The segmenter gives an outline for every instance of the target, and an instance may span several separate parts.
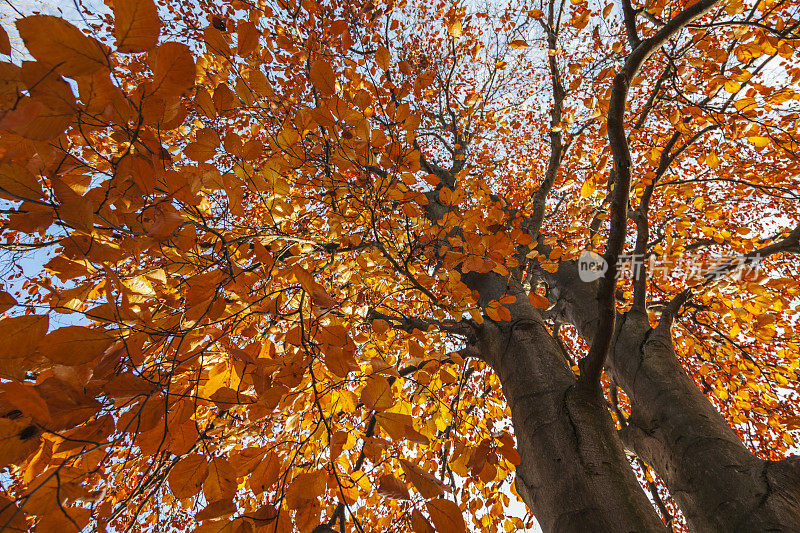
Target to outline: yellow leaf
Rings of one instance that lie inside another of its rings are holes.
[[[769,137],[759,136],[750,136],[748,138],[749,142],[755,146],[755,147],[760,148],[764,147],[770,144],[771,140]]]
[[[316,60],[311,66],[309,74],[313,85],[322,95],[329,96],[335,94],[336,90],[335,86],[336,76],[330,64],[322,60]]]
[[[480,93],[475,92],[471,92],[466,98],[464,102],[465,105],[469,107],[474,105],[479,101],[480,97]]]
[[[411,416],[405,414],[390,412],[380,412],[375,414],[376,421],[381,427],[393,440],[398,441],[405,439],[422,444],[428,444],[428,439],[414,429]]]
[[[123,53],[146,52],[156,46],[161,26],[156,7],[152,0],[114,0],[113,6],[116,43],[118,51]]]
[[[739,111],[747,111],[753,109],[757,107],[757,103],[755,99],[751,97],[747,97],[740,100],[738,100],[734,103],[735,107]]]
[[[37,15],[18,19],[16,23],[20,36],[23,40],[31,56],[44,63],[56,66],[61,73],[71,77],[91,74],[107,66],[107,58],[100,44],[95,40],[85,35],[75,26],[60,18],[47,15]]]
[[[737,92],[741,89],[741,85],[738,81],[728,80],[724,85],[724,90],[727,92],[732,94]]]
[[[463,35],[463,31],[461,21],[460,19],[456,19],[448,24],[447,28],[450,36],[457,39]]]
[[[530,16],[535,19],[539,19],[542,18],[544,14],[542,10],[538,9],[533,9],[529,11],[528,10],[529,17]]]
[[[707,156],[706,161],[709,167],[715,169],[719,167],[719,160],[715,152],[709,152]]]
[[[18,317],[6,318],[0,322],[0,359],[17,358],[29,356],[33,353],[39,343],[46,334],[48,329],[49,320],[46,315],[27,315]]]
[[[44,337],[39,345],[39,349],[42,354],[53,362],[67,366],[77,366],[93,360],[101,355],[113,343],[113,338],[104,330],[79,326],[67,326],[55,330]]]
[[[512,41],[508,44],[510,44],[511,48],[518,49],[524,49],[528,47],[529,45],[525,40],[521,39],[517,39]]]
[[[594,183],[592,178],[588,178],[583,184],[580,192],[582,197],[586,198],[590,197],[594,195],[595,189]]]

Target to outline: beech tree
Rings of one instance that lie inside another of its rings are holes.
[[[85,12],[81,27],[55,16],[32,14],[16,19],[16,33],[0,35],[0,181],[4,290],[0,295],[0,530],[194,530],[205,532],[372,531],[516,531],[538,522],[544,531],[795,531],[800,523],[800,461],[795,457],[798,417],[798,254],[800,236],[798,135],[800,4],[792,0],[675,0],[454,2],[449,0],[252,0],[216,1],[108,0],[108,14]]]

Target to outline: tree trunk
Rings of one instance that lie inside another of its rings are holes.
[[[631,469],[606,407],[594,392],[576,387],[576,380],[561,349],[545,328],[543,321],[524,293],[519,293],[517,304],[511,304],[512,318],[510,322],[494,323],[487,320],[480,328],[477,345],[482,357],[490,364],[499,377],[511,412],[521,462],[516,471],[516,489],[546,532],[618,531],[623,532],[664,531],[664,526],[643,492]]]
[[[653,330],[645,313],[632,311],[617,320],[616,340],[606,363],[606,371],[629,396],[632,410],[624,432],[625,442],[646,462],[659,473],[687,519],[691,530],[699,531],[800,531],[800,458],[794,457],[778,462],[762,460],[750,452],[711,403],[684,370],[674,351],[670,323],[665,321]],[[553,311],[576,326],[583,338],[591,338],[596,319],[593,315],[592,285],[578,281],[574,265],[565,265],[553,276],[549,277],[557,303]]]

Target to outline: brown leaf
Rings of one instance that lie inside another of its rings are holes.
[[[31,355],[47,332],[50,319],[45,315],[27,315],[18,317],[6,318],[0,322],[0,359],[5,359],[25,357]]]
[[[17,305],[17,301],[12,295],[5,291],[0,291],[0,314],[4,313],[13,307]]]
[[[384,333],[389,330],[390,326],[389,322],[385,320],[381,319],[377,319],[372,321],[372,328],[374,332],[380,334]]]
[[[435,533],[434,528],[422,514],[421,512],[414,508],[411,515],[411,525],[413,533]]]
[[[228,516],[236,512],[236,507],[232,499],[225,499],[211,502],[196,515],[195,519],[199,521],[203,521],[218,518],[224,516]]]
[[[311,65],[310,72],[310,78],[314,86],[322,95],[329,96],[335,94],[336,90],[335,86],[336,80],[336,76],[330,64],[322,60],[317,60]]]
[[[437,479],[431,474],[425,471],[416,465],[404,459],[400,459],[401,466],[407,477],[422,496],[426,499],[434,498],[444,493],[446,487]]]
[[[2,387],[5,393],[5,399],[24,414],[33,418],[41,422],[47,422],[51,420],[49,408],[46,403],[33,386],[15,381],[10,381],[3,384]]]
[[[317,499],[324,493],[327,475],[324,470],[318,470],[313,472],[299,474],[292,482],[286,493],[286,504],[291,509],[299,509]]]
[[[262,456],[259,462],[248,479],[248,487],[256,494],[260,494],[269,490],[275,482],[277,482],[282,471],[282,467],[280,459],[274,452],[270,451]]]
[[[114,0],[113,6],[116,43],[118,51],[123,53],[146,52],[156,46],[161,26],[156,7],[152,0]]]
[[[209,465],[209,473],[203,485],[203,492],[207,500],[212,501],[226,499],[232,499],[235,494],[237,487],[234,470],[228,460],[223,457],[215,457]]]
[[[29,170],[22,166],[14,163],[7,163],[5,164],[0,164],[0,196],[15,201],[21,199],[37,200],[45,197],[41,186],[37,179]]]
[[[154,73],[151,91],[164,97],[169,96],[179,96],[193,87],[195,82],[195,63],[190,50],[185,44],[173,42],[166,42],[151,51],[148,58]]]
[[[258,30],[253,23],[245,20],[240,20],[237,24],[238,53],[241,57],[247,55],[257,49],[259,40],[259,34]]]
[[[10,40],[6,31],[1,25],[0,28],[0,54],[9,55],[11,54]]]
[[[442,533],[466,533],[466,525],[464,521],[462,513],[457,504],[451,501],[443,499],[437,499],[427,502],[426,507],[437,532]]]
[[[108,62],[102,47],[97,41],[83,34],[78,28],[61,18],[47,15],[34,15],[17,20],[16,23],[19,33],[31,55],[38,60],[51,65],[57,65],[58,70],[66,76],[72,77],[90,74],[107,67]]]
[[[53,362],[67,366],[77,366],[93,360],[101,356],[114,340],[108,333],[101,329],[78,326],[67,326],[55,330],[44,337],[39,345],[39,349],[42,354]]]
[[[388,498],[392,499],[401,500],[410,499],[410,495],[406,485],[403,481],[389,474],[384,474],[379,480],[378,493]]]
[[[361,394],[361,399],[368,408],[378,411],[383,411],[395,404],[390,385],[385,377],[379,375],[377,376],[371,376],[367,378],[367,383]]]
[[[168,480],[170,489],[177,499],[185,499],[197,495],[207,476],[209,471],[208,463],[204,455],[198,454],[193,454],[182,459],[169,471]]]

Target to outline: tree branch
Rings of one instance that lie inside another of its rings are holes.
[[[582,362],[580,383],[601,392],[600,382],[603,366],[612,342],[616,312],[614,296],[616,286],[617,262],[624,246],[627,226],[628,207],[631,184],[631,156],[624,121],[629,89],[634,77],[646,60],[665,43],[686,25],[704,14],[716,5],[720,0],[701,0],[684,10],[662,27],[652,36],[642,41],[627,58],[622,68],[613,81],[607,124],[609,142],[614,159],[614,173],[609,236],[604,257],[609,267],[601,281],[598,293],[599,325],[588,354]]]

